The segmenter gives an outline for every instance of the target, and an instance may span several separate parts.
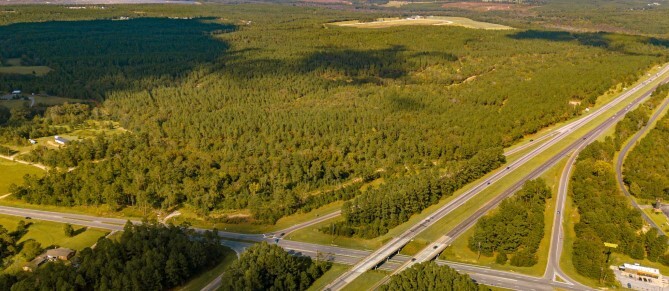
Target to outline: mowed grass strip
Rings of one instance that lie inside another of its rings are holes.
[[[373,286],[385,278],[389,273],[384,271],[376,270],[371,270],[364,273],[357,278],[342,289],[346,291],[372,290]]]

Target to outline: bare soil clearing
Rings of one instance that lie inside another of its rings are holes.
[[[438,26],[447,25],[458,26],[475,29],[498,30],[503,30],[514,29],[511,27],[497,24],[475,21],[467,18],[459,17],[446,17],[427,16],[423,17],[395,18],[385,18],[370,22],[348,21],[332,23],[333,25],[349,27],[366,28],[383,28],[399,26],[416,25],[427,25]]]

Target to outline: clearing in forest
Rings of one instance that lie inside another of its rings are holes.
[[[443,8],[454,8],[475,11],[481,12],[494,11],[526,11],[537,6],[520,4],[506,3],[475,2],[454,2],[442,5]]]
[[[22,65],[21,59],[17,58],[18,59],[8,59],[5,66],[0,63],[0,74],[15,74],[28,75],[43,76],[53,70],[49,67],[45,66],[28,66]]]
[[[412,16],[414,17],[402,18],[383,18],[371,22],[349,21],[331,23],[338,26],[343,26],[363,28],[382,28],[398,26],[415,25],[428,25],[439,26],[443,25],[458,26],[475,29],[498,30],[503,30],[514,29],[511,27],[497,24],[475,21],[467,18],[459,17],[421,16]]]

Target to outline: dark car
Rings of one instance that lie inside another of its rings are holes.
[[[25,217],[26,220],[30,220],[32,218],[28,216]]]

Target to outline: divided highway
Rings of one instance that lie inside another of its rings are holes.
[[[525,181],[539,176],[546,170],[573,151],[578,151],[602,132],[616,123],[628,110],[648,97],[653,90],[644,88],[649,84],[662,76],[665,83],[669,78],[665,74],[669,72],[669,64],[659,72],[640,84],[622,94],[612,101],[578,120],[571,122],[536,140],[513,151],[515,153],[539,142],[544,142],[520,158],[490,176],[441,207],[426,219],[421,221],[374,252],[297,242],[281,239],[285,234],[338,216],[341,212],[334,212],[310,221],[277,231],[270,235],[247,234],[219,231],[221,237],[228,240],[225,244],[230,245],[237,250],[245,248],[247,242],[266,241],[276,243],[288,250],[306,255],[315,256],[321,254],[329,254],[337,262],[355,265],[325,288],[338,291],[366,271],[378,266],[386,270],[400,270],[414,263],[433,259],[458,236],[475,224],[476,221],[505,198],[513,194]],[[459,224],[452,230],[418,254],[415,261],[410,257],[397,254],[401,248],[423,231],[461,206],[492,184],[496,182],[564,139],[596,118],[640,91],[646,92],[640,97],[635,99],[626,107],[571,144],[505,191],[496,197]],[[562,218],[559,214],[564,207],[564,201],[560,202],[560,196],[567,194],[565,190],[559,194],[551,248],[551,255],[545,278],[527,276],[475,266],[437,260],[441,264],[448,264],[471,275],[480,282],[512,289],[535,290],[551,289],[555,287],[570,290],[583,290],[583,286],[576,285],[572,282],[558,282],[554,280],[556,274],[566,280],[568,279],[559,269],[559,255],[561,251],[561,226]],[[112,230],[122,230],[127,219],[107,218],[0,206],[0,213],[31,218]],[[561,179],[561,188],[567,184]],[[575,153],[568,165],[575,159]],[[545,280],[552,275],[551,281]],[[668,100],[663,106],[668,106]]]
[[[557,134],[546,142],[510,164],[504,169],[495,173],[469,190],[460,195],[434,212],[431,216],[413,226],[399,236],[391,240],[386,244],[361,261],[330,284],[324,289],[331,290],[340,290],[365,272],[379,265],[388,258],[398,253],[408,243],[419,234],[471,199],[486,188],[545,151],[568,136],[574,131],[581,128],[591,121],[627,99],[632,95],[644,89],[650,83],[669,72],[669,65],[665,65],[658,73],[653,75],[648,79],[622,94],[618,97],[590,114],[558,129]],[[493,203],[489,203],[484,208],[490,209],[500,202],[509,191],[505,192],[494,199]],[[458,232],[464,232],[468,226],[473,225],[478,218],[470,219],[460,224],[463,228]],[[560,152],[557,157],[553,157],[554,163],[558,161],[574,148],[579,144],[572,144],[572,149]],[[643,96],[634,100],[631,104],[637,104],[647,97],[653,90],[648,90]],[[598,128],[610,126],[614,120],[608,119]],[[545,164],[537,170],[541,173],[548,169]],[[445,248],[449,240],[445,240],[438,248]],[[629,105],[623,111],[616,113],[616,116],[629,110]],[[485,212],[476,211],[475,216],[482,216]],[[586,135],[586,139],[597,131],[591,131]],[[666,81],[669,77],[665,76],[662,81]]]

